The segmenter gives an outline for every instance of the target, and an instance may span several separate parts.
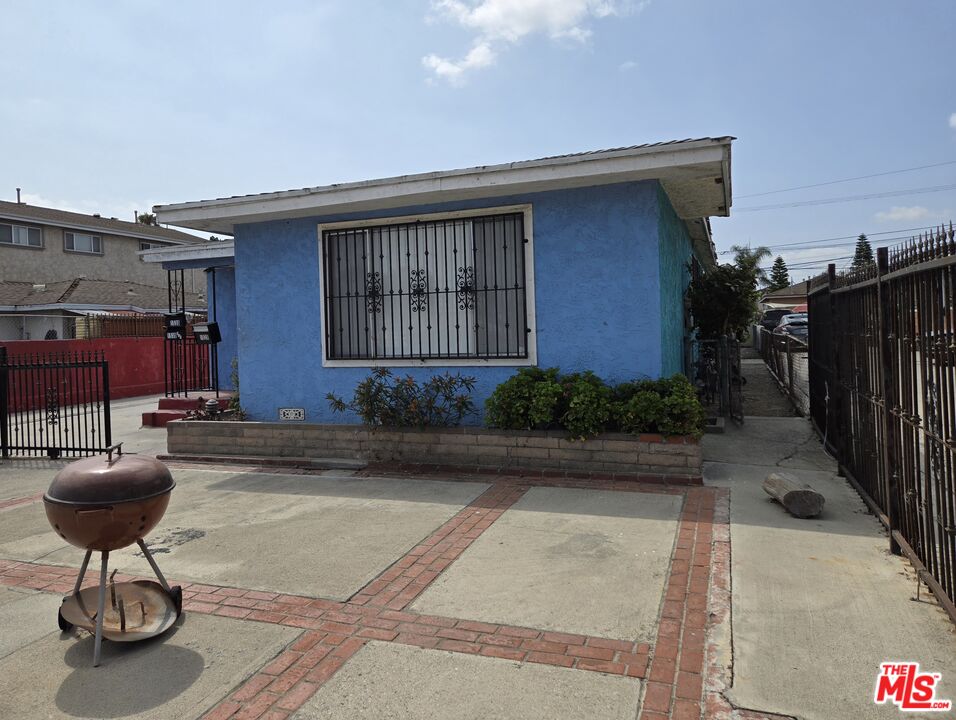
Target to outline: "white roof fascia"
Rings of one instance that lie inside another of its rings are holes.
[[[238,218],[244,223],[273,219],[280,215],[299,216],[349,210],[396,207],[412,204],[421,204],[440,199],[445,201],[470,198],[498,196],[525,192],[666,177],[669,172],[697,165],[716,165],[723,179],[725,201],[722,212],[715,209],[714,215],[728,215],[730,205],[729,169],[731,137],[673,144],[576,155],[467,169],[428,173],[239,197],[154,206],[153,210],[162,222],[186,227],[227,228]]]
[[[143,261],[149,263],[156,263],[195,260],[230,258],[234,257],[234,240],[225,240],[217,242],[198,245],[184,245],[173,248],[154,248],[137,252]]]

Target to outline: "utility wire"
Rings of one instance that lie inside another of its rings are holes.
[[[737,195],[738,199],[763,196],[780,193],[825,186],[865,179],[909,172],[919,170],[956,164],[956,159],[944,162],[904,169],[877,173],[845,179],[829,181],[794,187],[743,195]]]
[[[735,212],[749,212],[765,210],[790,208],[829,204],[834,204],[872,199],[939,192],[956,189],[956,184],[933,186],[904,190],[889,191],[885,192],[833,198],[827,198],[789,203],[775,204],[737,208]]]
[[[768,246],[765,247],[772,250],[800,245],[819,244],[844,240],[857,240],[860,234],[814,240],[798,241]],[[869,233],[864,233],[868,238],[883,235],[899,233],[919,232],[925,230],[935,230],[937,226],[925,226],[916,228],[898,229],[894,230]],[[718,251],[718,255],[731,254],[735,251],[729,250]]]

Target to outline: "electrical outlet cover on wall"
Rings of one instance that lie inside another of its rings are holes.
[[[304,408],[278,408],[278,416],[280,421],[303,421],[305,418],[305,412]]]

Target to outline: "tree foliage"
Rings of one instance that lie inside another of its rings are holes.
[[[789,286],[791,282],[787,266],[785,262],[781,256],[777,256],[771,269],[768,288],[772,291],[780,290]]]
[[[720,265],[700,275],[691,282],[688,292],[695,327],[701,339],[711,339],[724,335],[743,336],[755,315],[757,298],[757,268],[748,262],[743,265],[735,264]]]
[[[768,247],[760,246],[753,248],[749,246],[733,245],[730,250],[734,253],[734,261],[735,265],[752,273],[756,280],[765,285],[768,281],[767,272],[760,267],[761,263],[772,254]]]
[[[861,270],[869,267],[875,264],[874,254],[870,243],[865,234],[861,234],[857,239],[854,256],[851,266],[853,270]]]
[[[157,223],[156,215],[151,213],[138,213],[136,217],[138,223],[142,224],[155,226]]]

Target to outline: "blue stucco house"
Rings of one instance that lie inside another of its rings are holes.
[[[705,269],[715,263],[709,217],[728,215],[731,203],[731,137],[718,137],[594,151],[521,162],[155,207],[159,222],[233,236],[233,242],[155,255],[167,267],[214,267],[216,288],[209,291],[224,336],[219,354],[224,385],[232,356],[239,359],[243,406],[253,420],[280,420],[279,408],[303,408],[308,422],[342,422],[325,401],[328,391],[347,397],[373,366],[389,366],[420,378],[449,369],[477,377],[475,396],[480,406],[496,385],[524,366],[560,367],[564,371],[592,370],[611,382],[683,372],[690,346],[684,297],[692,266]]]

